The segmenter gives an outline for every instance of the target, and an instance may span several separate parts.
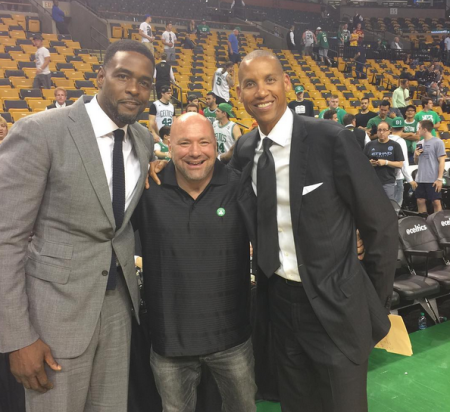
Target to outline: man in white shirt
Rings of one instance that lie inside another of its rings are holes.
[[[71,105],[74,103],[71,100],[67,101],[67,90],[61,87],[59,87],[54,90],[55,101],[54,103],[46,107],[46,110],[58,108],[63,108]]]
[[[155,39],[152,32],[152,28],[150,24],[152,20],[151,15],[147,14],[145,17],[145,21],[141,23],[139,29],[139,33],[141,37],[141,42],[149,49],[153,56],[154,54],[154,48],[153,43]]]
[[[289,32],[288,32],[286,37],[287,41],[287,45],[289,50],[297,50],[297,46],[295,38],[295,26],[293,25],[291,25]]]
[[[403,118],[397,117],[392,120],[391,132],[389,136],[389,139],[398,143],[401,147],[403,154],[404,160],[402,168],[396,168],[396,183],[394,196],[395,200],[401,208],[403,202],[404,184],[404,179],[410,184],[413,190],[417,189],[417,184],[412,178],[408,170],[409,162],[409,158],[407,145],[405,141],[401,136],[403,132],[405,123]]]
[[[49,50],[43,46],[43,39],[41,35],[36,35],[32,37],[33,44],[37,49],[35,56],[36,69],[36,74],[35,78],[33,82],[33,88],[38,89],[40,88],[45,89],[51,89],[51,73],[49,67],[50,59],[51,59]]]
[[[291,82],[275,54],[258,49],[246,56],[240,65],[238,95],[246,110],[258,123],[258,127],[240,138],[235,145],[233,157],[229,166],[241,171],[242,187],[238,196],[254,249],[254,261],[257,265],[258,311],[261,323],[267,325],[270,318],[277,369],[279,395],[283,412],[312,411],[367,411],[366,380],[369,354],[375,344],[388,333],[390,326],[388,317],[398,249],[397,218],[390,203],[369,163],[357,144],[348,144],[353,137],[350,131],[335,123],[295,115],[286,107],[286,94],[291,88]],[[355,252],[357,227],[365,244],[366,252],[362,266]],[[265,328],[266,335],[259,338],[263,348],[269,332]],[[256,362],[265,356],[255,352]]]
[[[304,54],[310,56],[312,55],[313,49],[314,44],[318,42],[317,41],[315,34],[309,29],[308,29],[303,33],[302,38],[304,46]]]
[[[450,34],[447,34],[447,35],[444,41],[445,49],[445,53],[446,63],[448,64],[450,60]]]
[[[87,95],[66,109],[37,113],[18,122],[0,146],[0,218],[2,225],[0,236],[0,325],[0,352],[9,354],[12,374],[25,388],[27,412],[66,412],[73,411],[122,412],[127,410],[127,402],[132,312],[138,318],[139,294],[134,263],[134,234],[130,218],[143,190],[149,161],[153,156],[153,139],[148,130],[135,122],[146,107],[150,96],[154,59],[148,49],[139,42],[122,39],[108,46],[97,79],[100,92],[91,100]],[[29,242],[31,229],[35,233]]]
[[[173,23],[169,22],[166,25],[166,31],[162,34],[161,38],[164,46],[164,52],[166,53],[167,57],[167,61],[170,62],[175,61],[176,57],[175,52],[175,44],[177,40],[177,38],[175,34],[172,30],[172,24]]]

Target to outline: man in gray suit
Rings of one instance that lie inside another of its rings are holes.
[[[142,192],[149,162],[153,156],[153,138],[147,130],[134,122],[146,106],[150,95],[155,60],[146,47],[137,42],[125,40],[112,44],[106,51],[104,64],[97,76],[99,92],[90,102],[85,96],[70,107],[30,116],[16,123],[0,148],[0,219],[2,227],[0,234],[0,352],[9,353],[12,373],[26,388],[27,412],[125,411],[127,406],[128,373],[132,307],[138,314],[138,294],[133,257],[134,253],[134,234],[129,220]],[[28,244],[28,238],[32,229],[35,235]]]

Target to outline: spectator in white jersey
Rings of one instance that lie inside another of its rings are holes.
[[[308,29],[303,33],[302,37],[304,48],[304,55],[306,55],[311,56],[313,52],[313,47],[316,42],[317,42],[315,34],[309,29]]]
[[[232,106],[226,103],[222,103],[218,105],[216,112],[216,119],[213,125],[215,135],[217,142],[218,153],[218,157],[229,152],[235,141],[241,136],[241,132],[239,126],[229,119],[235,117],[232,111]],[[227,158],[229,154],[225,156]]]
[[[164,126],[171,126],[173,122],[173,117],[175,113],[174,105],[170,102],[172,95],[172,90],[170,86],[161,86],[161,98],[153,103],[150,107],[149,120],[149,128],[153,135],[155,142],[159,142],[159,130]]]
[[[216,95],[216,104],[225,103],[229,103],[230,99],[230,88],[234,86],[235,82],[233,77],[234,73],[234,66],[233,62],[229,61],[224,66],[217,69],[214,75],[212,85],[212,92]]]
[[[144,21],[140,24],[139,30],[139,34],[141,37],[141,41],[150,51],[154,56],[154,48],[153,43],[155,39],[152,32],[152,28],[150,24],[152,20],[151,15],[147,14]]]
[[[167,57],[167,61],[171,62],[175,61],[176,57],[175,52],[175,44],[177,40],[177,38],[175,34],[172,30],[172,24],[173,23],[169,22],[166,25],[166,30],[161,36],[162,42],[164,46],[164,53],[166,53]]]

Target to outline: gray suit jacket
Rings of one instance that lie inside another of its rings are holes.
[[[105,294],[107,279],[101,272],[109,271],[113,248],[122,267],[135,312],[138,313],[138,291],[134,262],[134,237],[130,218],[143,190],[148,164],[153,155],[153,139],[148,130],[138,124],[129,125],[128,133],[141,166],[141,174],[135,195],[127,209],[122,227],[116,233],[111,198],[99,150],[91,123],[85,108],[85,99],[81,98],[73,106],[58,110],[51,110],[27,117],[16,123],[0,147],[0,352],[10,352],[29,345],[40,338],[49,345],[55,357],[65,358],[79,356],[87,348],[97,323]],[[27,238],[33,229],[35,235],[29,244]]]

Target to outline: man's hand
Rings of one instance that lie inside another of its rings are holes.
[[[423,149],[420,149],[416,148],[414,154],[417,158],[418,157],[423,153]]]
[[[411,182],[410,183],[411,187],[414,192],[417,188],[418,186],[418,183],[414,181],[413,181]]]
[[[36,70],[36,74],[38,74],[42,73],[43,70],[41,68],[37,68]]]
[[[443,182],[439,180],[436,180],[433,184],[432,186],[435,187],[435,191],[439,193],[441,191]]]
[[[378,160],[370,159],[370,164],[374,167],[378,166]]]
[[[39,338],[36,342],[26,347],[13,352],[9,355],[11,371],[18,382],[23,384],[26,389],[32,389],[42,393],[44,393],[53,388],[53,384],[48,379],[44,368],[45,362],[53,371],[60,371],[61,367],[54,359],[51,353],[50,347],[41,340]]]
[[[148,189],[150,188],[149,177],[158,185],[162,184],[161,183],[160,180],[157,175],[159,173],[167,166],[168,162],[169,161],[163,160],[157,160],[149,163],[148,175],[146,178],[145,184],[145,188]]]
[[[358,230],[356,231],[357,235],[357,248],[358,258],[359,260],[363,260],[365,255],[364,243],[360,237],[359,231]]]

